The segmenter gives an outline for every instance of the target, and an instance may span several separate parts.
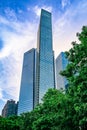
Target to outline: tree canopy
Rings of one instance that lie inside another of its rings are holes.
[[[75,115],[73,115],[73,119],[74,119],[76,125],[80,127],[78,128],[81,129],[85,130],[87,126],[87,26],[83,26],[82,31],[81,33],[77,33],[78,41],[79,39],[79,44],[76,43],[78,42],[72,42],[73,47],[67,52],[66,51],[66,55],[69,61],[69,65],[68,63],[66,70],[64,70],[64,71],[60,73],[67,78],[69,83],[68,94],[72,99],[73,105],[74,110],[75,108]]]

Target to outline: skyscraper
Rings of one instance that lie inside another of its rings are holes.
[[[41,15],[39,27],[37,38],[37,49],[32,49],[24,54],[23,68],[22,73],[21,85],[20,92],[19,102],[18,109],[18,115],[19,115],[24,112],[28,112],[32,110],[36,105],[40,103],[42,98],[49,88],[55,88],[55,72],[54,59],[54,55],[52,43],[52,26],[51,13],[47,11],[42,9],[41,11]]]
[[[23,66],[22,73],[21,83],[20,92],[19,100],[18,109],[18,115],[22,114],[20,113],[28,112],[32,110],[33,110],[34,106],[34,95],[35,89],[34,91],[35,87],[35,77],[36,71],[35,73],[36,62],[35,64],[36,60],[36,50],[34,49],[32,49],[28,51],[24,54]]]
[[[57,58],[56,59],[56,79],[57,89],[61,89],[65,90],[67,88],[68,82],[66,78],[60,75],[60,71],[63,71],[66,67],[68,63],[68,61],[66,57],[64,52],[61,52]]]
[[[35,105],[39,103],[40,103],[42,98],[49,88],[55,88],[55,74],[54,59],[54,55],[52,43],[52,24],[51,13],[47,11],[42,9],[41,12],[40,22],[39,27],[37,38],[37,59],[36,76],[36,82],[35,99],[35,103],[36,103]]]

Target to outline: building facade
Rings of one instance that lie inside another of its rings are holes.
[[[36,50],[34,49],[32,49],[28,51],[24,54],[23,66],[22,73],[21,83],[20,92],[19,100],[18,109],[18,115],[22,114],[20,113],[28,112],[32,110],[33,110],[34,106],[34,95],[35,89],[34,91],[35,87],[35,77],[36,71],[35,73],[36,67],[35,69],[36,65],[36,62],[35,64],[36,60]]]
[[[17,111],[18,105],[15,101],[11,99],[12,100],[8,100],[4,107],[2,111],[2,117],[7,117],[15,115],[17,115]]]
[[[52,20],[51,13],[47,11],[42,9],[41,12],[40,22],[37,36],[37,59],[36,76],[36,80],[35,101],[36,105],[41,102],[41,100],[42,98],[49,88],[55,88],[55,74],[54,57],[53,47],[52,38]]]
[[[67,79],[64,77],[60,75],[60,71],[63,71],[66,67],[69,62],[68,61],[66,57],[64,52],[61,52],[57,58],[56,59],[56,85],[57,89],[63,89],[63,90],[67,89],[68,83]]]

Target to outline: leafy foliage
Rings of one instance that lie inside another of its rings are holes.
[[[14,117],[4,118],[0,117],[0,130],[19,130],[20,127],[19,126],[18,117],[16,116],[12,116]]]
[[[75,115],[73,115],[73,120],[75,121],[75,125],[80,127],[78,129],[86,130],[87,126],[87,27],[85,26],[83,26],[82,31],[81,33],[77,33],[78,38],[80,42],[78,45],[76,42],[72,42],[73,48],[70,49],[69,52],[66,52],[67,57],[70,62],[67,67],[65,71],[61,72],[61,74],[67,78],[69,82],[68,95],[70,95],[70,98],[72,98],[73,104],[75,111]],[[78,121],[77,119],[78,116]]]

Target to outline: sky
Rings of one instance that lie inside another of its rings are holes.
[[[23,56],[24,52],[25,52],[32,48],[36,48],[37,44],[37,33],[39,24],[41,8],[45,9],[50,12],[52,13],[52,21],[53,41],[53,48],[55,52],[55,58],[58,56],[61,51],[65,51],[69,50],[72,46],[71,47],[71,42],[77,40],[76,35],[77,32],[81,32],[81,29],[83,25],[87,25],[87,0],[0,0],[0,114],[3,107],[8,99],[13,99],[18,102],[19,97],[19,93],[20,87],[22,68],[23,60]]]

